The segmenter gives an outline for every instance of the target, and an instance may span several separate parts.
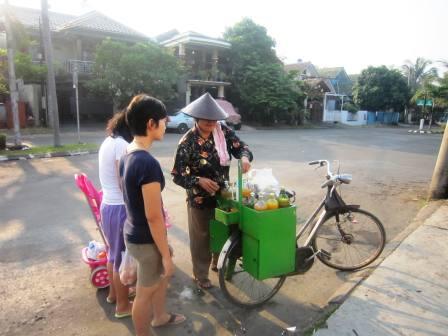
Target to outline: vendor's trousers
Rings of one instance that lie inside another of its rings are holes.
[[[209,224],[210,220],[214,218],[214,209],[199,209],[191,207],[187,204],[188,216],[188,222],[190,242],[190,247],[192,259],[194,277],[199,280],[204,280],[208,279],[210,263],[212,259],[212,255],[210,251],[209,240],[210,242]]]

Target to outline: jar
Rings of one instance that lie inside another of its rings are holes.
[[[279,205],[279,204],[275,196],[275,193],[270,193],[269,196],[268,200],[266,201],[267,209],[271,210],[276,209],[278,209]]]
[[[254,205],[254,209],[259,211],[263,211],[267,209],[267,206],[264,195],[263,193],[260,193],[259,198],[255,203]]]

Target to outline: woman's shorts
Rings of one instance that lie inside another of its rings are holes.
[[[132,255],[137,262],[137,286],[148,287],[152,287],[160,281],[163,273],[163,268],[161,255],[156,245],[154,244],[136,244],[130,243],[126,241],[125,243],[129,253]]]
[[[114,264],[114,270],[118,272],[122,257],[122,253],[125,249],[124,239],[123,235],[123,231],[124,223],[126,219],[126,211],[124,205],[111,205],[103,203],[102,202],[100,210],[101,212],[101,217],[102,227],[107,240],[109,244],[108,257],[108,262]]]

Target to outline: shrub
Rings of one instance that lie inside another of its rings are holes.
[[[0,150],[5,150],[6,146],[6,136],[5,134],[1,134],[0,132]]]

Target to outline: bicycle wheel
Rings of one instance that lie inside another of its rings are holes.
[[[338,214],[330,213],[324,220],[321,226],[317,231],[312,243],[315,251],[322,250],[330,254],[322,253],[317,254],[318,258],[325,264],[330,267],[340,270],[347,271],[357,270],[366,266],[373,262],[381,253],[384,247],[386,238],[385,231],[383,226],[379,219],[372,214],[364,210],[355,208],[349,208],[346,212]]]
[[[241,307],[256,307],[261,305],[266,302],[276,294],[284,283],[286,276],[282,276],[263,280],[258,280],[245,271],[243,267],[242,254],[242,241],[239,237],[230,245],[224,258],[222,267],[219,271],[219,281],[220,287],[226,297],[233,303]]]

